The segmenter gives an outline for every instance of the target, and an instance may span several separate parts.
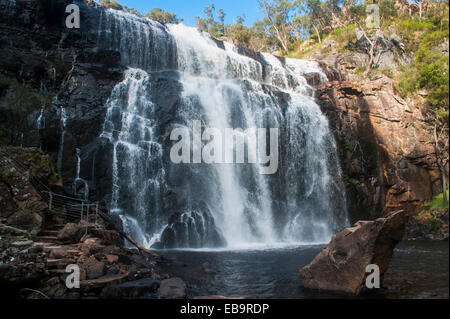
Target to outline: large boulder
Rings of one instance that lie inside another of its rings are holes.
[[[81,224],[67,223],[64,227],[64,228],[60,230],[57,236],[58,240],[67,244],[73,244],[78,243],[85,233],[86,231],[86,227]]]
[[[8,219],[8,223],[10,226],[25,230],[32,232],[36,234],[40,232],[42,228],[43,224],[43,217],[39,214],[35,212],[28,210],[19,210],[12,215]]]
[[[176,212],[169,217],[168,224],[162,233],[160,241],[156,243],[153,247],[159,249],[188,247],[192,248],[207,247],[221,247],[226,245],[225,240],[218,230],[216,226],[214,218],[205,202],[201,202],[201,203],[191,208],[187,208],[182,212]]]
[[[358,295],[365,291],[366,272],[367,265],[376,264],[379,268],[381,277],[386,272],[395,246],[403,237],[405,229],[406,220],[406,216],[403,210],[389,214],[386,218],[380,218],[374,221],[361,221],[355,224],[355,227],[345,229],[340,233],[334,236],[331,241],[313,261],[299,271],[299,278],[304,287],[353,295]]]
[[[86,272],[86,275],[87,279],[95,279],[99,278],[103,276],[105,272],[105,265],[104,263],[97,260],[94,256],[90,256],[86,263],[84,263],[84,268]]]

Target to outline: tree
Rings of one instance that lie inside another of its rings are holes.
[[[207,21],[208,25],[212,24],[214,21],[214,14],[215,8],[214,4],[210,4],[204,8],[204,12],[207,17]]]
[[[166,24],[170,23],[175,24],[179,23],[184,20],[182,18],[178,18],[175,14],[168,12],[165,11],[159,8],[153,8],[146,16],[146,17],[152,20],[165,24]]]
[[[124,11],[137,16],[141,17],[142,15],[139,11],[133,8],[129,8],[126,6],[124,6]]]
[[[244,17],[238,16],[236,19],[236,23],[232,25],[227,28],[227,34],[229,34],[234,44],[240,46],[248,48],[250,47],[250,43],[252,35],[250,30],[245,26],[243,24],[244,20],[245,21]]]
[[[330,15],[330,10],[327,6],[327,3],[320,0],[303,0],[298,2],[297,10],[300,14],[304,13],[301,19],[298,20],[302,27],[306,29],[312,30],[315,32],[310,32],[310,36],[313,33],[317,34],[318,40],[321,43],[321,34],[324,29],[331,26],[332,15]]]
[[[259,5],[265,16],[264,23],[269,26],[268,31],[273,34],[278,41],[281,47],[286,53],[289,52],[289,44],[291,40],[292,33],[295,29],[294,22],[294,14],[299,2],[298,0],[293,1],[283,0],[259,0]]]
[[[207,18],[196,17],[197,23],[196,21],[197,28],[201,31],[207,32],[214,37],[219,38],[225,35],[226,31],[225,30],[225,26],[224,21],[225,17],[225,13],[223,9],[218,9],[218,15],[219,21],[215,21],[214,14],[215,8],[214,4],[209,4],[211,5],[206,6],[203,11]]]
[[[32,88],[30,84],[23,81],[21,83],[15,79],[10,78],[0,74],[0,89],[6,93],[6,106],[1,110],[2,123],[4,119],[5,126],[1,134],[2,140],[4,140],[10,145],[20,145],[22,134],[32,129],[33,124],[30,120],[30,115],[46,106],[50,104],[52,99],[52,95],[45,92],[38,92]]]
[[[218,17],[220,26],[220,30],[221,36],[225,35],[225,17],[226,15],[223,9],[219,9],[218,12]]]

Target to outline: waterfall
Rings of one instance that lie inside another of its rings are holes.
[[[81,151],[78,147],[76,150],[77,166],[76,170],[76,174],[73,185],[73,193],[78,195],[78,194],[82,195],[83,199],[88,200],[89,198],[89,186],[87,181],[80,177],[81,167]]]
[[[303,243],[326,242],[335,231],[347,224],[345,197],[334,140],[330,132],[327,120],[314,100],[314,89],[308,84],[307,76],[313,75],[320,81],[327,81],[317,62],[278,58],[269,54],[246,55],[241,49],[231,44],[218,41],[206,34],[181,24],[165,26],[147,19],[112,10],[101,10],[97,31],[99,48],[118,50],[127,69],[122,82],[115,86],[107,103],[107,112],[101,139],[112,145],[112,187],[110,204],[111,210],[122,218],[126,230],[144,245],[164,248],[185,247],[239,247],[252,244]],[[201,121],[202,128],[240,128],[247,139],[252,128],[278,128],[279,168],[275,175],[263,175],[259,173],[259,164],[222,164],[218,163],[174,164],[169,159],[170,149],[174,142],[168,139],[173,128],[187,128],[194,139],[193,121]]]
[[[64,148],[66,129],[68,117],[66,111],[66,109],[62,106],[61,105],[60,112],[60,122],[61,132],[60,144],[58,152],[57,163],[57,168],[58,172],[61,172],[62,168],[62,164]]]

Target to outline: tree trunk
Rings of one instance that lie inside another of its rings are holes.
[[[273,20],[268,8],[267,5],[266,1],[264,1],[261,3],[265,11],[266,15],[266,16],[274,29],[275,30],[277,39],[279,40],[283,48],[286,52],[286,55],[288,52],[288,46],[286,42],[285,44],[285,40],[282,35],[276,24]]]
[[[373,60],[374,62],[375,45],[376,43],[369,38],[369,37],[362,27],[358,24],[360,30],[362,31],[363,35],[369,43],[370,45],[369,56],[369,60],[368,67],[364,73],[365,74],[367,74],[370,70],[372,68]]]
[[[422,2],[419,2],[419,21],[423,20],[422,19]]]
[[[319,44],[321,41],[320,33],[316,25],[314,24],[313,23],[313,27],[318,37]]]

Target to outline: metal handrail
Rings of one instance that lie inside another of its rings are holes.
[[[98,216],[114,229],[123,237],[139,249],[139,251],[144,252],[156,258],[160,257],[151,251],[140,245],[127,234],[117,227],[113,221],[108,217],[109,209],[100,205],[97,203],[93,203],[83,199],[76,198],[54,193],[38,178],[32,174],[32,172],[16,159],[8,157],[8,153],[1,149],[0,150],[0,157],[3,157],[9,161],[15,169],[16,169],[21,173],[27,175],[27,179],[44,201],[48,196],[50,212],[55,207],[64,208],[65,211],[63,215],[65,215],[67,219],[78,219],[78,210],[73,209],[76,205],[72,204],[75,202],[81,205],[80,214],[80,221],[83,220],[84,211],[86,206],[86,234],[88,233],[89,219],[89,214],[91,207],[95,207],[95,223],[97,226]]]

